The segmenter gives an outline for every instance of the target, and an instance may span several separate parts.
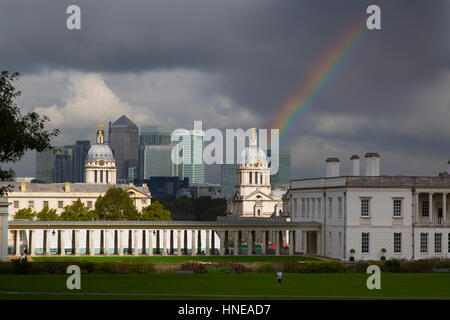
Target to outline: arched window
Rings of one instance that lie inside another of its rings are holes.
[[[103,183],[103,170],[100,170],[100,183]]]
[[[252,172],[249,172],[249,184],[252,184]]]
[[[97,170],[94,170],[94,182],[97,183]]]
[[[109,183],[109,175],[107,170],[106,173],[106,183]]]

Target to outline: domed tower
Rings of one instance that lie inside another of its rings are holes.
[[[103,125],[99,125],[96,138],[96,144],[91,146],[87,154],[85,162],[85,180],[87,184],[116,184],[116,165],[111,148],[104,142],[105,136],[103,128],[102,130]]]
[[[249,143],[249,147],[244,150],[241,155],[241,163],[237,169],[237,191],[242,197],[250,194],[257,190],[269,194],[271,193],[270,176],[270,170],[265,152],[257,146],[257,139],[255,131],[257,129],[253,128],[253,132]]]

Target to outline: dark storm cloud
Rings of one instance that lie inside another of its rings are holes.
[[[426,83],[436,80],[443,71],[450,68],[448,14],[449,6],[443,1],[416,1],[410,0],[384,1],[348,0],[344,1],[254,0],[170,0],[148,1],[135,0],[121,1],[47,1],[3,0],[0,5],[0,69],[16,70],[28,74],[49,70],[76,70],[84,72],[126,73],[183,68],[212,72],[219,75],[220,91],[234,100],[237,105],[263,116],[269,126],[283,102],[304,82],[315,63],[357,19],[366,17],[365,10],[369,4],[379,4],[382,10],[382,30],[368,32],[323,96],[316,101],[308,114],[297,122],[291,136],[314,134],[324,139],[339,139],[387,150],[399,148],[409,151],[419,149],[446,157],[444,150],[450,149],[448,144],[444,146],[435,139],[435,134],[424,132],[420,139],[409,132],[398,132],[397,127],[403,125],[401,120],[389,122],[385,119],[402,119],[417,113],[421,107],[412,95]],[[330,133],[315,132],[317,122],[311,121],[310,114],[332,117],[337,115],[370,117],[370,127],[355,126],[352,132],[341,132],[339,128]],[[71,4],[79,4],[82,12],[82,31],[70,31],[65,28],[67,7]],[[423,117],[430,127],[434,127],[434,119]]]

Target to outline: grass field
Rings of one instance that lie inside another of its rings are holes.
[[[403,299],[414,298],[443,298],[450,299],[450,275],[425,273],[421,274],[403,274],[383,273],[381,277],[381,290],[368,290],[366,286],[367,274],[284,274],[282,287],[277,285],[273,274],[244,273],[244,274],[162,274],[136,275],[83,275],[81,279],[81,290],[67,290],[66,285],[67,275],[0,275],[0,299],[313,299],[322,298],[326,299],[395,298]],[[33,294],[20,294],[20,292],[33,292]]]
[[[295,256],[144,256],[140,257],[128,256],[124,256],[120,257],[116,256],[109,256],[87,257],[83,256],[75,257],[69,257],[33,257],[33,261],[83,261],[106,262],[137,263],[173,264],[182,263],[189,261],[210,262],[231,262],[240,263],[263,262],[279,262],[302,261],[315,261],[319,260],[313,257]]]

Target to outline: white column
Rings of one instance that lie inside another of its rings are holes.
[[[225,253],[225,235],[226,235],[225,231],[220,231],[220,250],[219,254],[222,255],[226,254]]]
[[[79,241],[79,234],[80,230],[75,230],[75,255],[79,255],[80,254]]]
[[[165,229],[163,229],[163,254],[164,256],[167,255],[167,230]]]
[[[208,256],[210,255],[210,232],[211,232],[210,230],[206,230],[206,250],[205,255]]]
[[[1,247],[0,248],[0,261],[5,262],[9,261],[8,260],[8,210],[10,203],[6,201],[0,200],[1,229],[0,231],[1,235],[0,240]]]
[[[264,230],[260,232],[262,232],[262,247],[261,245],[262,250],[262,254],[263,256],[266,255],[266,251],[267,239],[266,240],[267,234],[265,230]]]
[[[50,230],[45,230],[46,237],[45,254],[46,256],[50,255],[50,234],[51,234]]]
[[[29,237],[31,241],[30,248],[30,256],[35,256],[35,230],[30,230],[29,233]]]
[[[89,254],[90,256],[94,256],[95,255],[94,238],[94,234],[95,230],[89,230]]]
[[[60,255],[63,256],[65,256],[65,231],[63,228],[62,231],[61,229],[59,233],[60,235],[60,245],[61,251]]]
[[[234,231],[233,240],[233,255],[238,255],[238,249],[239,251],[238,244],[239,231],[237,230]]]
[[[182,230],[177,230],[177,256],[181,256],[181,250],[182,252],[181,245],[181,234]]]
[[[429,222],[432,223],[433,217],[433,201],[432,203],[433,196],[432,198],[433,194],[432,192],[429,192]]]
[[[133,230],[134,234],[134,256],[137,256],[138,254],[138,230]]]
[[[249,256],[252,255],[252,251],[253,247],[252,249],[253,241],[253,233],[250,229],[249,233],[248,248],[248,254]]]
[[[108,229],[104,229],[104,236],[105,240],[104,249],[104,255],[107,256],[109,255],[109,231]]]
[[[446,201],[447,193],[445,192],[443,192],[443,210],[442,208],[443,214],[443,222],[441,223],[446,224],[447,218],[447,205]]]
[[[16,230],[15,233],[15,254],[16,256],[20,256],[20,236],[21,230]]]
[[[291,230],[289,232],[289,255],[293,255],[294,253],[294,249],[295,235],[295,231]]]
[[[191,251],[192,249],[191,255],[194,256],[196,255],[195,249],[196,247],[196,241],[195,243],[196,235],[196,230],[191,230]]]
[[[153,236],[153,230],[148,230],[148,248],[149,252],[148,255],[151,256],[153,255],[153,240],[152,242]]]
[[[124,230],[120,229],[118,232],[118,240],[119,256],[123,256],[123,249],[124,251],[123,244],[123,238],[124,238],[123,236]]]

